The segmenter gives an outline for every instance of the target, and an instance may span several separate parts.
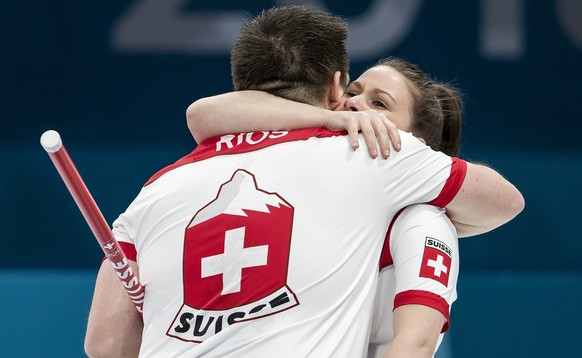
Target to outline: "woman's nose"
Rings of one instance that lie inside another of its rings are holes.
[[[356,111],[361,111],[366,109],[363,103],[361,96],[354,96],[346,99],[345,104],[345,110]]]

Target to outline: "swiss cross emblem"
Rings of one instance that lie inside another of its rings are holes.
[[[425,240],[425,245],[421,267],[420,272],[420,277],[429,278],[439,282],[445,286],[448,286],[452,257],[452,252],[448,245],[439,240],[427,236]]]
[[[183,265],[184,303],[166,334],[185,341],[200,342],[208,338],[235,323],[271,315],[296,306],[298,302],[293,292],[287,285],[287,275],[294,208],[278,194],[259,189],[254,175],[244,170],[237,170],[230,180],[220,186],[216,198],[198,211],[186,228]]]

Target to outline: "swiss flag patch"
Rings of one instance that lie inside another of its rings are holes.
[[[452,257],[452,252],[449,246],[439,240],[430,237],[426,237],[423,258],[419,276],[435,280],[447,287],[448,285],[451,265]]]

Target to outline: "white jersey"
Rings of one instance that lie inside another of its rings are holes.
[[[398,210],[411,204],[429,202],[443,207],[457,194],[467,167],[464,161],[435,152],[407,133],[401,132],[403,149],[386,160],[373,160],[363,151],[350,150],[347,136],[318,128],[286,132],[253,132],[212,138],[199,145],[194,152],[157,174],[146,184],[132,204],[114,223],[114,234],[127,250],[128,256],[137,257],[140,279],[145,288],[144,325],[140,357],[351,357],[366,356],[380,254],[388,225]]]
[[[372,321],[368,358],[382,358],[393,337],[393,309],[408,304],[419,304],[434,308],[442,313],[446,319],[437,343],[436,350],[449,326],[451,305],[457,299],[456,288],[459,266],[458,238],[455,228],[446,215],[445,210],[428,205],[413,205],[405,209],[395,217],[388,232],[380,263],[380,270]]]

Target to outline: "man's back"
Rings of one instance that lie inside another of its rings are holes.
[[[403,134],[404,150],[388,160],[372,160],[363,152],[349,151],[345,136],[329,137],[332,133],[318,129],[298,131],[232,135],[206,141],[191,154],[152,178],[126,212],[113,226],[117,238],[135,245],[141,280],[147,290],[144,308],[144,329],[141,353],[144,357],[170,353],[174,356],[234,357],[285,356],[299,357],[336,355],[350,357],[363,356],[366,350],[379,258],[387,227],[395,213],[406,205],[455,195],[459,185],[445,185],[451,173],[451,159],[439,153],[433,152],[410,136]],[[462,169],[452,177],[461,178]],[[314,138],[314,134],[329,138]]]

